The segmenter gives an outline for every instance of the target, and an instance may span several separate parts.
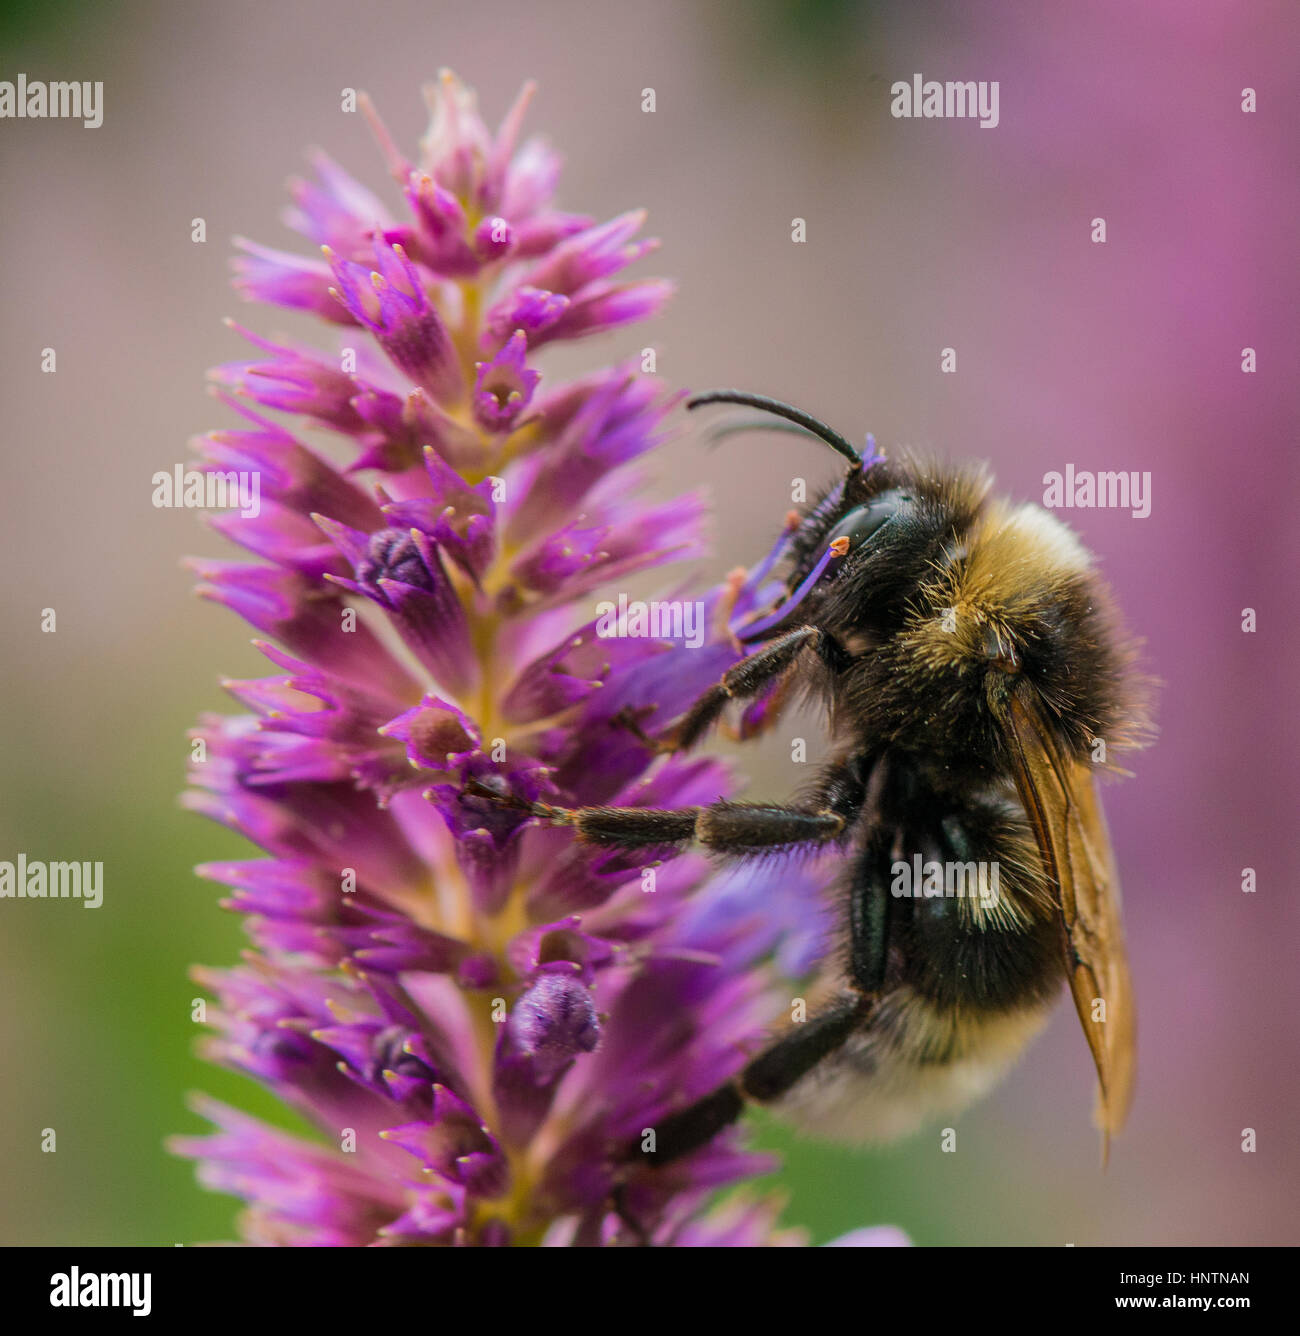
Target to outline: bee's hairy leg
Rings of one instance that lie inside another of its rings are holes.
[[[537,813],[552,821],[572,826],[581,841],[607,847],[627,849],[669,847],[695,843],[707,850],[736,856],[824,844],[842,835],[847,818],[825,807],[720,801],[709,805],[673,809],[603,808],[553,809]]]
[[[653,1246],[649,1233],[642,1224],[632,1213],[627,1201],[626,1184],[620,1182],[615,1185],[611,1192],[610,1207],[631,1236],[636,1246],[646,1247]]]
[[[788,671],[776,684],[769,697],[763,712],[752,720],[744,712],[736,727],[727,730],[726,736],[733,741],[748,741],[771,732],[779,722],[792,695],[797,675]]]
[[[644,746],[651,751],[672,750],[662,746],[660,742],[647,733],[641,721],[641,716],[647,716],[654,712],[653,708],[637,710],[630,706],[625,706],[610,717],[610,725],[630,733]]]
[[[654,1127],[654,1150],[643,1151],[653,1167],[660,1168],[703,1146],[726,1127],[737,1120],[746,1105],[738,1084],[733,1082],[722,1087],[693,1104],[670,1115]]]
[[[707,807],[553,807],[548,803],[528,803],[494,794],[473,782],[465,789],[558,826],[570,826],[581,842],[608,848],[672,848],[694,843],[710,852],[744,858],[751,855],[816,847],[840,838],[862,808],[863,785],[854,767],[846,763],[831,763],[808,798],[792,803],[709,803]]]
[[[895,832],[892,827],[882,826],[874,832],[868,842],[861,872],[853,884],[849,901],[849,972],[854,985],[865,993],[877,993],[883,987],[889,954],[890,936],[897,904],[890,891],[888,869],[892,866]]]
[[[837,1050],[864,1021],[874,1003],[872,997],[849,992],[788,1031],[753,1059],[735,1080],[663,1120],[655,1128],[654,1151],[645,1151],[653,1167],[661,1167],[701,1147],[739,1117],[748,1101],[765,1103],[781,1097],[828,1055]]]
[[[694,843],[711,852],[739,857],[767,852],[812,848],[839,839],[861,809],[865,789],[858,770],[851,762],[836,762],[828,766],[808,799],[786,804],[774,804],[720,801],[709,805],[667,809],[599,806],[568,808],[503,796],[472,780],[465,791],[528,813],[546,822],[572,828],[580,841],[608,848],[635,849],[669,848]]]
[[[700,696],[681,719],[657,744],[659,750],[671,752],[690,749],[714,725],[730,702],[750,700],[790,667],[805,650],[814,649],[826,662],[837,663],[847,657],[847,652],[827,633],[814,626],[801,626],[779,637],[757,652],[738,662],[725,672],[719,681]]]

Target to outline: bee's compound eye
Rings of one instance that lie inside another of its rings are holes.
[[[897,514],[901,507],[911,502],[913,498],[899,489],[891,489],[874,498],[869,502],[850,511],[827,534],[824,545],[829,546],[838,540],[848,539],[847,551],[854,551],[869,539]]]

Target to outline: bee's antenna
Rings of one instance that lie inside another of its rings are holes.
[[[759,409],[790,421],[821,439],[858,468],[864,462],[858,451],[841,435],[814,417],[788,404],[765,396],[728,389],[706,391],[690,398],[685,406],[690,409],[713,403],[730,403]]]
[[[799,425],[770,416],[762,417],[738,416],[734,418],[725,417],[709,427],[705,438],[706,444],[715,445],[728,437],[746,432],[759,431],[792,435],[807,439],[821,439]]]

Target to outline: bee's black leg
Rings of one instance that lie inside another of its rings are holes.
[[[773,804],[720,801],[709,805],[667,809],[595,806],[567,808],[506,798],[472,781],[466,791],[528,812],[544,821],[572,828],[580,841],[608,848],[635,849],[663,849],[695,843],[712,852],[741,857],[759,853],[815,847],[838,839],[861,810],[864,786],[858,770],[850,761],[830,764],[807,800],[784,804]]]
[[[700,696],[681,719],[658,744],[661,750],[676,751],[689,749],[714,725],[730,702],[752,699],[777,677],[788,669],[806,649],[814,649],[828,662],[837,662],[846,655],[837,642],[825,632],[813,626],[803,626],[795,629],[770,642],[763,649],[733,665],[716,684]]]
[[[874,1002],[865,995],[849,993],[789,1031],[752,1060],[737,1079],[689,1106],[669,1116],[655,1128],[654,1150],[646,1153],[655,1167],[661,1167],[700,1147],[740,1116],[747,1100],[767,1102],[781,1097],[828,1055],[838,1049],[862,1023]]]
[[[611,1191],[610,1205],[619,1220],[628,1231],[636,1246],[647,1247],[652,1245],[651,1239],[643,1224],[633,1215],[627,1201],[626,1183],[617,1183]]]
[[[841,835],[846,825],[845,817],[825,807],[720,801],[707,806],[672,809],[605,808],[547,809],[536,814],[559,824],[572,826],[581,841],[611,849],[662,848],[695,843],[709,851],[738,857],[829,843]]]
[[[548,803],[513,803],[552,825],[571,827],[581,842],[608,848],[667,848],[695,843],[711,852],[739,858],[769,852],[813,848],[839,838],[862,808],[862,784],[848,765],[833,764],[808,799],[793,803],[709,803],[709,807],[553,807]]]
[[[849,971],[853,984],[864,993],[876,993],[883,987],[888,959],[891,919],[898,905],[890,892],[888,871],[893,861],[892,847],[896,833],[893,827],[886,825],[878,828],[870,838],[852,881],[849,902]]]
[[[654,1127],[654,1149],[645,1151],[651,1166],[661,1167],[704,1145],[739,1117],[746,1105],[737,1083],[732,1083],[721,1087],[693,1104],[670,1115]]]
[[[785,1094],[823,1059],[840,1048],[861,1023],[874,1005],[874,997],[849,991],[802,1023],[794,1025],[746,1066],[740,1078],[741,1089],[748,1098],[761,1102],[769,1102]]]

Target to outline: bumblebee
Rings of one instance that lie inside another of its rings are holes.
[[[989,1089],[1043,1025],[1067,983],[1096,1069],[1103,1156],[1130,1108],[1135,1066],[1135,1012],[1121,919],[1119,884],[1095,780],[1115,752],[1144,741],[1148,732],[1134,652],[1089,554],[1067,527],[1042,508],[993,497],[988,472],[903,456],[863,455],[833,429],[786,403],[732,389],[693,397],[687,405],[741,404],[772,414],[833,447],[848,463],[845,476],[798,517],[788,539],[788,583],[778,605],[739,634],[752,649],[653,744],[664,751],[694,747],[731,706],[801,684],[827,707],[830,756],[809,789],[785,803],[727,801],[672,810],[526,805],[531,814],[606,849],[661,850],[694,845],[734,860],[837,847],[843,856],[835,893],[838,938],[810,992],[807,1018],[773,1037],[734,1079],[656,1126],[651,1160],[664,1165],[705,1144],[756,1100],[812,1132],[860,1142],[895,1139],[935,1115],[955,1112]],[[978,869],[960,888],[908,885],[903,869]]]

